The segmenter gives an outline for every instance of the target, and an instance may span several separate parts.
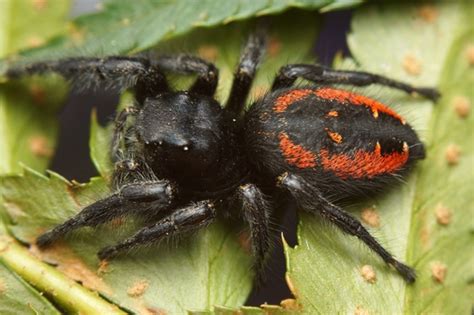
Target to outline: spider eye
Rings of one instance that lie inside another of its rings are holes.
[[[162,151],[176,152],[189,151],[192,149],[192,144],[188,141],[183,140],[177,141],[175,140],[177,139],[168,139],[164,140],[156,140],[145,144]]]

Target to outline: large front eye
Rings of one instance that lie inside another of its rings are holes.
[[[152,142],[146,143],[147,146],[152,146],[155,151],[168,152],[170,153],[185,152],[192,150],[192,144],[188,141],[183,140],[177,141],[157,140]]]

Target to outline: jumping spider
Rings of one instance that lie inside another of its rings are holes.
[[[244,108],[254,76],[265,49],[267,38],[263,31],[250,36],[242,52],[228,100],[223,108],[213,97],[218,83],[218,71],[214,65],[197,57],[186,55],[163,56],[156,58],[116,56],[101,58],[78,58],[41,62],[11,68],[6,72],[9,78],[54,72],[74,81],[114,84],[133,89],[136,101],[134,106],[122,110],[116,117],[111,150],[115,168],[113,175],[113,194],[86,207],[76,215],[37,238],[38,246],[44,248],[71,231],[84,226],[96,226],[127,214],[160,217],[125,240],[101,250],[97,255],[102,259],[109,259],[130,248],[201,228],[211,223],[218,212],[236,204],[241,208],[241,215],[248,225],[256,270],[260,272],[270,244],[269,224],[274,206],[270,197],[272,193],[285,192],[302,209],[328,220],[345,233],[358,237],[409,283],[415,280],[415,270],[397,260],[374,239],[359,221],[336,204],[341,198],[379,190],[406,173],[415,161],[424,157],[424,147],[415,132],[402,117],[385,105],[361,95],[330,87],[333,83],[360,86],[379,84],[436,100],[439,95],[435,89],[416,87],[371,73],[335,70],[314,64],[292,64],[283,66],[274,80],[270,91],[244,112]],[[198,75],[195,81],[187,91],[171,91],[164,72]],[[292,87],[298,77],[314,83],[304,87]]]

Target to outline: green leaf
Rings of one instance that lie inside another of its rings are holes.
[[[39,314],[60,314],[60,312],[53,307],[47,300],[42,297],[27,283],[6,267],[0,262],[0,295],[1,299],[0,308],[0,313],[5,315],[26,314],[32,312]]]
[[[65,91],[63,86],[59,85],[53,80],[41,80],[29,80],[22,83],[0,84],[0,174],[20,171],[20,163],[26,164],[37,169],[45,169],[54,151],[57,131],[57,123],[55,117],[55,110],[62,101]],[[64,29],[65,23],[64,19],[69,7],[68,1],[52,1],[45,3],[23,0],[17,1],[5,0],[0,2],[0,58],[14,53],[18,50],[41,45],[54,35],[58,35],[58,30]]]
[[[210,27],[222,25],[252,17],[279,13],[293,7],[326,10],[346,8],[354,6],[362,2],[361,0],[295,0],[291,1],[281,0],[276,1],[266,0],[217,1],[211,0],[196,1],[182,0],[173,1],[153,0],[137,0],[133,1],[123,0],[105,1],[98,13],[79,17],[72,23],[68,34],[52,41],[46,46],[25,52],[27,56],[33,58],[50,58],[52,54],[61,56],[121,54],[140,51],[150,48],[164,39],[169,39],[183,34],[197,27]]]
[[[72,313],[89,314],[107,314],[122,315],[126,314],[116,306],[106,302],[95,293],[85,288],[71,279],[66,277],[52,266],[42,262],[36,257],[26,248],[10,237],[3,235],[0,238],[0,261],[9,269],[34,286],[44,294],[54,298],[55,302],[64,309]],[[1,300],[0,308],[5,307],[12,307],[15,311],[14,315],[20,313],[25,307],[25,302],[31,301],[36,303],[31,307],[38,306],[38,302],[42,303],[42,309],[49,309],[48,313],[57,313],[52,308],[49,302],[40,297],[38,293],[28,286],[24,289],[20,289],[12,298],[12,292],[4,291],[6,298]],[[89,280],[84,276],[88,275],[78,262],[70,260],[66,266],[75,274],[81,275],[84,279]],[[31,291],[30,294],[24,294],[29,287]],[[21,280],[19,284],[25,284]],[[68,257],[62,256],[63,260]],[[15,286],[19,287],[18,282]]]
[[[359,217],[363,208],[374,207],[380,219],[380,227],[368,227],[384,246],[400,259],[415,267],[418,272],[418,281],[413,285],[407,286],[398,274],[386,267],[383,262],[356,239],[344,235],[311,215],[301,213],[298,237],[298,246],[294,249],[286,246],[288,272],[287,279],[304,312],[310,314],[318,313],[421,314],[468,314],[471,310],[474,291],[468,279],[473,279],[472,269],[473,261],[472,250],[473,184],[474,147],[471,136],[474,132],[473,115],[463,118],[454,109],[454,104],[464,97],[468,104],[473,104],[474,69],[472,65],[473,13],[467,2],[426,5],[379,4],[357,10],[353,18],[349,44],[353,56],[361,69],[383,74],[419,85],[438,86],[444,97],[435,105],[423,99],[412,98],[384,88],[363,89],[364,93],[387,100],[413,124],[427,144],[427,159],[423,161],[403,185],[390,189],[384,194],[346,208]],[[460,149],[459,163],[448,166],[446,151],[450,144],[456,144]],[[453,214],[448,225],[437,223],[436,214],[441,205]],[[361,269],[365,265],[371,265],[376,274],[376,282],[372,284],[362,278]],[[447,272],[443,281],[435,281],[432,272],[438,266],[447,266]]]
[[[46,168],[54,149],[57,124],[54,118],[54,109],[61,100],[63,93],[62,87],[52,84],[51,79],[44,82],[36,80],[31,80],[24,83],[3,84],[0,80],[0,174],[17,172],[20,168],[20,162],[42,170]],[[64,18],[68,9],[68,1],[60,1],[45,3],[23,0],[2,0],[0,4],[0,58],[14,53],[18,50],[39,45],[45,42],[52,36],[57,34],[64,24]],[[24,314],[28,313],[59,314],[53,305],[5,264],[3,256],[8,250],[3,241],[7,236],[3,221],[6,217],[3,207],[0,208],[0,314]],[[0,204],[4,203],[3,197],[0,193]]]
[[[242,226],[237,226],[224,219],[220,219],[209,227],[171,246],[165,243],[147,249],[141,249],[125,257],[113,260],[106,265],[100,265],[95,255],[100,248],[114,243],[130,234],[144,224],[132,218],[127,218],[92,231],[85,228],[73,234],[68,241],[40,254],[44,260],[57,264],[59,270],[88,287],[95,290],[120,307],[138,313],[148,311],[165,311],[170,314],[180,314],[189,311],[211,311],[214,305],[236,308],[244,303],[251,289],[253,276],[251,266],[251,259],[247,252],[241,248]],[[56,174],[51,174],[48,179],[26,171],[23,176],[12,176],[4,179],[0,191],[8,201],[6,205],[13,223],[9,228],[15,237],[30,244],[35,237],[49,227],[62,222],[87,205],[109,194],[104,179],[93,179],[91,183],[81,185],[67,182]],[[202,55],[214,55],[216,64],[220,69],[220,77],[218,99],[222,101],[226,98],[242,44],[253,27],[251,23],[235,23],[218,29],[200,29],[162,44],[157,50],[172,51],[177,48],[189,52],[196,52]],[[308,54],[316,34],[316,18],[314,14],[299,12],[275,18],[271,32],[272,46],[256,80],[252,98],[268,89],[275,72],[289,60],[302,61]],[[110,127],[101,127],[94,118],[91,129],[91,158],[105,180],[110,178],[111,167],[108,153],[111,133]],[[122,107],[131,104],[127,95],[122,98]],[[188,80],[178,79],[177,86],[185,84]],[[300,34],[302,26],[306,29],[304,36]],[[72,270],[67,266],[77,266]]]
[[[175,246],[155,246],[149,251],[141,250],[126,257],[112,261],[106,266],[99,264],[96,254],[99,249],[125,237],[138,228],[138,224],[128,223],[124,225],[119,220],[113,224],[93,231],[76,232],[67,245],[62,244],[42,253],[42,258],[57,265],[59,270],[91,289],[96,290],[122,307],[138,312],[145,309],[166,310],[169,314],[181,313],[186,309],[208,309],[215,303],[237,306],[242,304],[251,287],[250,257],[240,248],[238,240],[239,232],[227,223],[219,221]],[[12,219],[16,225],[10,227],[14,236],[25,242],[31,242],[41,232],[53,225],[64,221],[85,206],[109,193],[105,183],[100,179],[94,179],[90,184],[80,185],[69,183],[54,173],[48,179],[27,171],[22,177],[14,176],[3,179],[1,192],[8,201],[6,205]],[[121,227],[117,233],[117,226]]]

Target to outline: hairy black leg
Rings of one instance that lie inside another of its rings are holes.
[[[362,225],[357,219],[339,207],[333,204],[323,197],[319,190],[307,182],[301,177],[297,175],[285,173],[279,179],[278,184],[288,190],[302,209],[312,213],[318,213],[324,218],[331,222],[344,232],[357,237],[376,253],[389,265],[395,268],[400,275],[409,283],[415,282],[416,277],[415,271],[410,267],[398,261],[384,248],[379,244],[376,240]]]
[[[6,76],[10,78],[17,78],[23,76],[48,73],[57,73],[77,84],[82,88],[102,84],[108,87],[116,87],[122,89],[133,87],[135,90],[137,101],[141,104],[146,97],[151,97],[163,92],[168,91],[168,85],[165,77],[159,70],[159,68],[146,58],[142,57],[131,57],[112,56],[101,58],[71,58],[54,61],[46,61],[23,65],[14,66],[6,70]]]
[[[121,146],[122,142],[123,142],[126,131],[125,129],[127,122],[128,117],[137,115],[139,111],[136,107],[127,107],[117,114],[115,121],[115,126],[112,139],[111,152],[112,161],[115,162],[125,159],[124,152],[127,148],[122,149]]]
[[[218,69],[212,64],[198,57],[181,54],[180,55],[162,56],[158,57],[154,62],[160,69],[175,73],[190,74],[197,74],[197,78],[196,80],[190,89],[191,92],[202,95],[213,96],[215,92],[218,82]]]
[[[255,76],[256,70],[264,54],[267,42],[267,34],[262,28],[255,33],[251,34],[245,46],[242,51],[239,64],[234,75],[234,78],[230,94],[225,108],[237,116],[241,114],[246,102],[248,94]]]
[[[190,205],[186,207],[175,210],[170,216],[166,217],[155,224],[141,229],[136,234],[115,245],[103,248],[98,254],[100,259],[108,259],[113,257],[125,250],[141,245],[157,242],[166,237],[182,234],[191,231],[196,230],[210,223],[215,218],[216,212],[213,204],[209,200],[205,200]]]
[[[260,281],[263,277],[263,270],[264,264],[270,249],[270,228],[269,224],[271,212],[271,207],[261,191],[255,184],[246,184],[239,187],[236,192],[235,196],[241,204],[244,220],[248,223],[250,231],[250,236],[252,248],[252,252],[255,260],[254,264],[256,273]]]
[[[106,222],[125,214],[126,208],[125,206],[134,203],[150,202],[153,210],[156,211],[167,208],[171,205],[174,198],[176,189],[173,184],[166,180],[143,183],[136,183],[123,186],[119,191],[86,207],[78,214],[40,236],[36,242],[39,247],[46,247],[62,236],[80,227],[87,226],[95,226]]]
[[[359,86],[365,86],[373,84],[378,84],[398,89],[410,94],[416,93],[435,101],[440,97],[440,93],[436,89],[421,87],[415,87],[408,84],[379,75],[365,72],[355,71],[336,70],[318,65],[302,64],[290,64],[282,67],[279,72],[272,85],[272,90],[276,90],[282,88],[289,87],[293,85],[297,78],[303,78],[307,80],[322,84],[345,84]]]

